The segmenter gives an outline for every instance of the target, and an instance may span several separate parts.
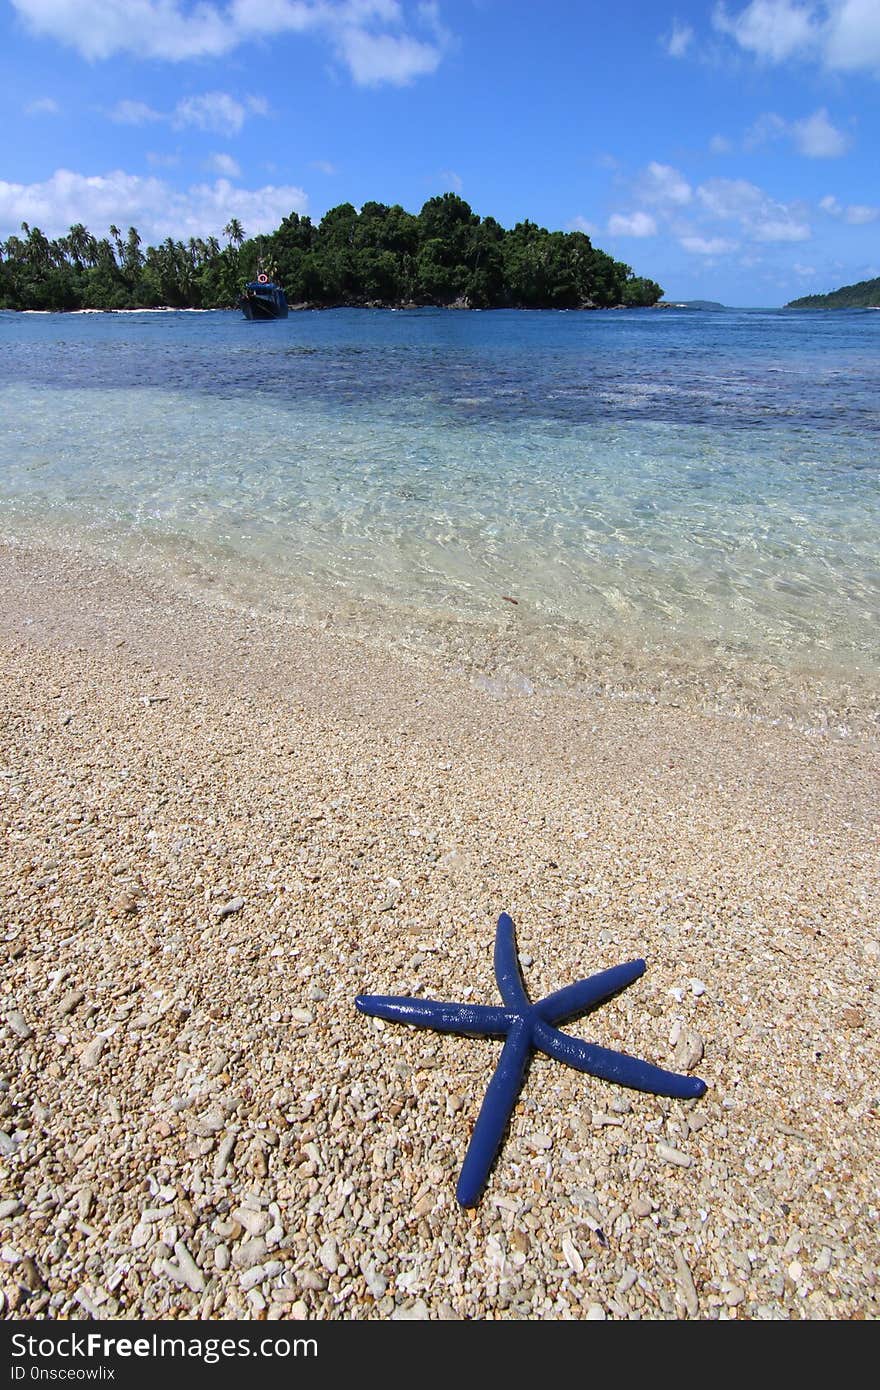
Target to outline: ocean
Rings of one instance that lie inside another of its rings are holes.
[[[682,700],[748,717],[781,719],[844,736],[872,719],[880,643],[880,313],[783,311],[460,312],[425,309],[297,312],[281,323],[251,324],[236,312],[171,312],[57,315],[0,313],[0,540],[65,547],[112,559],[208,597],[286,621],[329,624],[364,642],[437,657],[500,695],[582,686],[618,698]]]

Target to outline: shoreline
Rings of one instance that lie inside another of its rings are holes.
[[[212,606],[116,566],[23,546],[0,546],[4,818],[2,1055],[9,1086],[0,1098],[12,1210],[0,1270],[3,1317],[390,1318],[839,1318],[875,1316],[876,1080],[876,752],[868,739],[829,740],[786,727],[721,719],[695,707],[627,702],[577,690],[505,697],[419,654],[377,650],[351,636]],[[497,1003],[491,960],[495,919],[511,911],[532,997],[635,955],[648,960],[645,979],[570,1032],[704,1077],[707,1097],[685,1104],[629,1093],[536,1058],[480,1207],[466,1214],[454,1204],[454,1185],[499,1044],[376,1024],[353,1010],[359,991]]]
[[[719,719],[763,727],[778,725],[822,738],[877,740],[880,735],[880,704],[866,653],[860,665],[839,660],[820,666],[818,649],[774,664],[769,655],[683,625],[662,635],[658,626],[621,621],[614,631],[591,615],[578,622],[542,609],[527,597],[488,592],[469,610],[416,603],[401,596],[358,594],[291,573],[276,577],[265,561],[239,556],[226,563],[218,556],[156,543],[147,536],[129,537],[127,554],[112,533],[91,535],[69,527],[48,538],[22,527],[16,539],[0,538],[0,570],[10,580],[16,564],[66,575],[119,575],[120,582],[176,596],[213,614],[247,614],[254,624],[293,634],[322,633],[373,653],[376,659],[421,661],[433,674],[456,677],[500,697],[554,696],[638,703],[655,707],[684,706]]]
[[[482,313],[503,312],[613,312],[645,308],[688,308],[683,304],[629,305],[625,304],[605,305],[586,304],[562,307],[547,305],[538,306],[510,305],[475,306],[468,303],[419,303],[407,301],[343,301],[328,303],[303,301],[288,304],[288,312],[313,312],[344,309],[383,310],[390,312],[416,311],[424,309]],[[117,308],[39,309],[8,309],[3,312],[27,314],[64,314],[79,315],[100,314],[241,312],[237,305],[215,306],[211,308],[167,305]]]

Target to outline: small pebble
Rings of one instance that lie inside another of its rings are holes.
[[[195,1293],[204,1292],[205,1282],[204,1276],[196,1264],[188,1248],[184,1242],[177,1240],[174,1246],[174,1250],[181,1272],[188,1287]]]
[[[222,920],[241,911],[245,905],[245,899],[242,897],[235,897],[215,909],[215,914],[218,919]]]
[[[700,1063],[704,1054],[704,1046],[702,1037],[697,1031],[689,1028],[683,1028],[676,1043],[673,1053],[672,1061],[676,1070],[687,1072]]]
[[[82,1070],[91,1070],[96,1068],[107,1041],[103,1035],[98,1034],[89,1042],[80,1055],[80,1065]]]
[[[699,1300],[691,1269],[680,1250],[676,1247],[673,1252],[675,1261],[676,1282],[686,1309],[691,1319],[699,1316]]]
[[[264,1211],[253,1211],[241,1205],[233,1211],[232,1215],[242,1228],[252,1236],[264,1236],[270,1225],[270,1217]]]
[[[61,1017],[65,1017],[75,1010],[85,997],[85,992],[81,989],[71,989],[61,998],[58,1004],[58,1013]]]
[[[31,1292],[35,1292],[43,1287],[44,1281],[43,1276],[33,1256],[27,1255],[20,1260],[15,1269],[16,1279]]]
[[[391,1316],[391,1320],[427,1320],[430,1316],[428,1308],[421,1298],[411,1305],[399,1307],[395,1309]]]
[[[360,1266],[368,1289],[373,1298],[378,1301],[383,1298],[387,1290],[387,1279],[377,1271],[372,1263],[365,1261]]]
[[[283,1267],[279,1261],[271,1261],[261,1265],[254,1266],[242,1274],[239,1282],[242,1290],[246,1291],[256,1286],[280,1273]]]
[[[267,1244],[260,1235],[247,1240],[235,1248],[232,1255],[232,1263],[235,1268],[245,1270],[263,1262],[267,1253]]]
[[[224,1176],[232,1156],[237,1137],[235,1133],[231,1133],[224,1136],[219,1145],[212,1169],[213,1176],[217,1181]]]
[[[33,1030],[27,1022],[23,1014],[18,1009],[13,1009],[6,1012],[5,1017],[5,1021],[14,1034],[22,1041],[30,1039],[33,1035]]]
[[[322,1265],[331,1273],[335,1273],[338,1268],[339,1264],[338,1248],[335,1240],[330,1236],[321,1246],[318,1253]]]
[[[657,1156],[670,1165],[686,1168],[691,1167],[692,1157],[678,1149],[661,1142],[656,1144],[655,1149]]]
[[[583,1259],[580,1254],[569,1235],[565,1235],[562,1240],[562,1251],[566,1262],[571,1269],[578,1274],[583,1273],[584,1267]]]

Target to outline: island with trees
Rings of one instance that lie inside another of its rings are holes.
[[[822,295],[812,295],[799,298],[788,303],[785,307],[792,309],[840,309],[863,308],[880,308],[880,278],[876,278],[843,287]]]
[[[54,241],[27,224],[0,245],[0,310],[109,310],[165,307],[214,309],[234,306],[244,285],[262,265],[280,281],[292,306],[310,308],[338,306],[575,309],[653,306],[663,296],[661,287],[597,248],[583,231],[550,231],[526,219],[507,230],[492,217],[479,217],[459,195],[447,193],[429,199],[417,215],[379,202],[367,202],[358,210],[349,202],[329,210],[318,223],[293,211],[274,232],[250,239],[234,216],[223,229],[224,246],[216,235],[146,247],[134,226],[124,236],[116,225],[100,240],[79,223]]]

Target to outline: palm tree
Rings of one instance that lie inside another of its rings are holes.
[[[25,247],[25,254],[28,260],[33,266],[49,267],[53,262],[52,249],[48,240],[38,227],[31,227],[24,221],[21,229],[26,232],[27,240]]]
[[[93,266],[96,262],[97,244],[95,239],[83,224],[78,223],[71,226],[67,239],[70,253],[79,268],[84,264]]]
[[[223,235],[227,237],[229,241],[239,248],[245,239],[245,233],[241,223],[237,218],[232,217],[223,229]]]
[[[136,228],[129,226],[124,252],[124,265],[127,272],[132,275],[137,274],[142,267],[144,258],[141,249],[141,238]]]
[[[116,255],[117,263],[121,265],[124,259],[124,247],[119,229],[115,224],[111,224],[109,228],[109,232],[113,239]]]

